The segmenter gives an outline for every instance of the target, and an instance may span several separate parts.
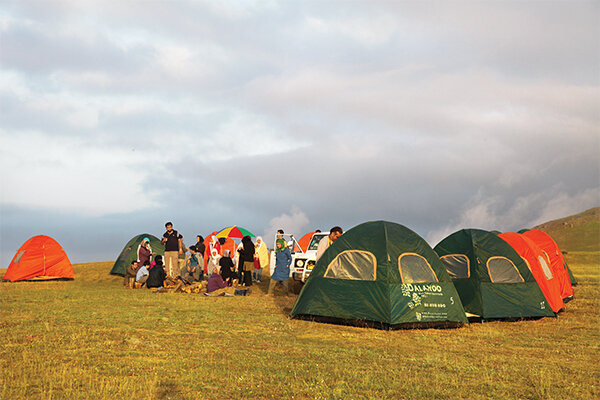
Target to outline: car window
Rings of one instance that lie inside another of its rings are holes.
[[[322,238],[326,236],[327,235],[313,235],[313,236],[308,247],[308,250],[317,250],[318,246],[319,243]]]

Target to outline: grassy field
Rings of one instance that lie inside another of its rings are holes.
[[[253,398],[278,399],[418,398],[439,399],[469,398],[570,399],[600,399],[600,341],[599,306],[600,254],[596,252],[568,252],[567,260],[580,284],[576,288],[576,298],[559,317],[525,321],[476,323],[459,329],[439,329],[387,331],[292,320],[287,316],[296,298],[266,297],[266,282],[245,297],[216,298],[187,294],[154,294],[146,290],[127,290],[122,287],[122,279],[109,276],[111,262],[74,265],[77,278],[73,281],[0,283],[0,398],[7,399],[226,399]]]
[[[562,251],[600,251],[600,207],[596,207],[575,215],[547,222],[534,228],[547,232],[556,241]]]

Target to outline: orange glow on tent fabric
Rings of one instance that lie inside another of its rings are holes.
[[[556,313],[565,306],[561,296],[560,279],[551,271],[550,262],[537,244],[530,239],[520,234],[512,232],[508,232],[497,235],[505,241],[525,260],[551,308]],[[540,258],[547,264],[541,265]]]
[[[294,251],[296,252],[300,251],[304,253],[307,251],[308,247],[313,236],[315,232],[309,232],[302,236],[298,242],[298,243],[299,244],[294,246]],[[297,247],[300,246],[300,248]]]
[[[552,270],[559,278],[561,289],[561,298],[566,299],[574,296],[574,293],[571,282],[562,253],[556,243],[551,236],[544,232],[536,229],[530,230],[523,233],[524,236],[534,241],[540,248],[546,252],[550,260]]]
[[[72,265],[68,257],[63,249],[57,241],[48,236],[43,235],[39,235],[31,238],[24,243],[17,251],[10,264],[6,273],[2,279],[12,281],[39,279],[74,279],[74,273]]]

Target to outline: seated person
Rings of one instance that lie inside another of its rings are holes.
[[[189,249],[190,253],[190,257],[187,261],[187,265],[188,271],[194,281],[198,282],[203,280],[204,271],[203,270],[203,265],[201,265],[200,260],[201,259],[196,246],[191,246]]]
[[[135,260],[127,267],[124,279],[124,284],[126,288],[129,288],[133,289],[134,287],[134,283],[136,278],[138,262]]]
[[[149,274],[145,285],[149,288],[160,288],[164,287],[167,276],[163,266],[162,257],[158,255],[155,259],[156,264],[153,268],[149,270]]]
[[[145,283],[148,277],[149,273],[149,269],[148,269],[150,264],[149,260],[146,260],[137,272],[136,277],[136,287],[142,287]]]
[[[214,267],[211,275],[208,280],[207,285],[207,291],[204,295],[213,296],[234,296],[235,292],[235,287],[228,287],[222,278],[217,267]]]
[[[219,261],[220,270],[220,274],[222,278],[227,284],[227,286],[232,286],[233,280],[237,280],[237,275],[235,272],[235,267],[230,255],[230,250],[225,250],[223,257]]]
[[[210,277],[214,269],[217,268],[217,272],[219,269],[219,261],[221,257],[218,252],[216,248],[215,248],[211,250],[211,254],[208,260],[207,269],[207,275]]]

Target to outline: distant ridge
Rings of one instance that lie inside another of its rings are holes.
[[[595,207],[584,212],[541,224],[533,228],[541,230],[551,235],[563,251],[600,251],[600,207]]]

